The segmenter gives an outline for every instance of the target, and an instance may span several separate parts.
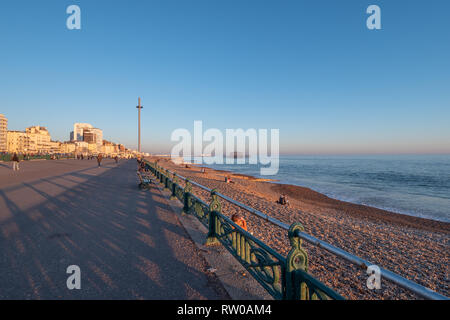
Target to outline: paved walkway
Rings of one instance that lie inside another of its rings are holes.
[[[214,276],[206,273],[206,263],[171,210],[165,198],[154,188],[150,191],[138,191],[135,160],[124,161],[117,167],[112,160],[105,160],[103,168],[98,168],[94,160],[62,160],[50,161],[22,162],[20,172],[13,172],[7,163],[0,163],[0,299],[227,299],[227,295]],[[67,277],[66,270],[69,265],[78,265],[81,269],[81,290],[69,290],[66,285]]]

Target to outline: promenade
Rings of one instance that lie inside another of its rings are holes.
[[[10,163],[0,163],[0,299],[228,299],[227,295],[215,276],[206,272],[207,265],[173,212],[167,201],[156,188],[142,192],[137,188],[136,160],[122,160],[117,167],[113,160],[104,160],[100,169],[95,160],[22,161],[20,171],[13,173]],[[69,290],[66,285],[67,277],[66,268],[71,265],[78,265],[81,270],[81,290]]]

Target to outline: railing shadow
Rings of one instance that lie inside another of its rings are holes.
[[[99,175],[86,175],[82,170],[53,177],[36,180],[0,190],[0,246],[1,250],[0,269],[0,298],[5,299],[208,299],[228,298],[226,294],[203,270],[204,266],[200,259],[193,259],[194,248],[186,233],[170,212],[167,202],[154,191],[138,191],[136,178],[133,174],[135,169],[134,161],[129,161],[119,170],[110,169]],[[72,264],[80,266],[82,273],[82,290],[68,290],[66,286],[66,268]],[[73,177],[78,184],[71,188],[64,184],[65,178],[69,184]],[[37,205],[26,205],[35,201]]]

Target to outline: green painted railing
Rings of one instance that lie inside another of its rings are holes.
[[[146,166],[163,186],[171,192],[171,199],[177,199],[183,203],[183,214],[193,214],[208,230],[206,245],[223,245],[266,290],[276,300],[314,300],[345,299],[339,294],[316,279],[308,273],[308,254],[302,247],[302,241],[297,232],[303,232],[303,226],[299,223],[295,223],[290,226],[288,233],[291,249],[287,256],[283,256],[262,241],[243,229],[222,213],[222,208],[215,191],[211,190],[212,201],[208,204],[193,194],[191,181],[185,180],[185,187],[180,186],[178,177],[157,164],[146,161]]]

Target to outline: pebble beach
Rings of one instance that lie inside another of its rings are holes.
[[[245,175],[205,168],[194,166],[177,165],[167,159],[159,158],[159,165],[189,179],[221,193],[262,212],[287,224],[298,222],[302,223],[307,233],[340,248],[446,296],[450,296],[449,281],[449,255],[450,223],[415,217],[333,199],[307,188],[268,181]],[[304,242],[309,258],[309,273],[348,299],[420,299],[416,295],[382,279],[382,288],[378,290],[369,290],[366,285],[367,277],[364,271],[346,261],[320,248]],[[290,249],[286,231],[266,222],[238,207],[222,200],[222,213],[229,216],[237,212],[246,219],[249,231],[285,256]],[[205,201],[210,201],[210,194],[194,186],[194,193]],[[288,206],[281,205],[276,202],[281,194],[287,195],[289,202]],[[231,177],[233,183],[225,183],[225,177]],[[150,162],[157,158],[149,158]]]

